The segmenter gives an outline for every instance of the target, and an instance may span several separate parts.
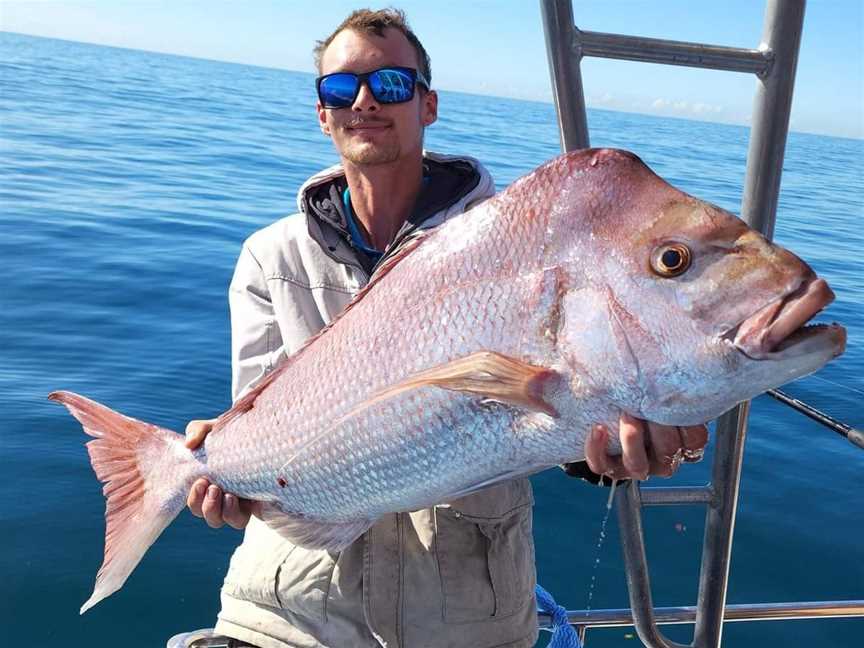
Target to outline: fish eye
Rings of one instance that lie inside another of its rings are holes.
[[[690,249],[685,244],[677,243],[669,243],[659,246],[652,255],[651,260],[651,268],[654,273],[662,277],[667,278],[675,277],[680,275],[687,271],[691,264],[692,256]]]

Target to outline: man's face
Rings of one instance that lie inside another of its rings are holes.
[[[437,120],[437,94],[433,91],[424,91],[418,84],[412,101],[396,104],[380,104],[364,82],[352,106],[339,109],[325,109],[318,102],[317,109],[321,130],[333,139],[335,147],[342,157],[357,165],[370,165],[390,163],[422,154],[423,128]],[[388,28],[381,37],[346,29],[338,34],[324,52],[321,62],[321,74],[340,72],[364,73],[388,66],[419,68],[417,54],[405,36],[398,29]]]

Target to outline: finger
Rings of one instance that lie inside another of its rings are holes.
[[[651,451],[650,469],[652,474],[667,477],[671,476],[677,469],[683,459],[682,438],[677,427],[648,422],[648,429]]]
[[[681,426],[679,429],[685,449],[698,450],[704,449],[708,442],[708,428],[705,424],[693,426]]]
[[[250,514],[255,516],[259,518],[259,519],[263,519],[263,502],[259,501],[247,500],[243,500],[249,503],[249,508]]]
[[[611,479],[620,481],[634,478],[628,468],[625,467],[622,456],[615,456],[607,455],[607,469],[603,474]],[[643,478],[647,480],[647,475]]]
[[[243,529],[247,525],[251,515],[251,508],[252,502],[248,500],[242,500],[232,494],[229,493],[224,495],[222,505],[222,513],[224,521],[233,528],[238,529]]]
[[[622,447],[622,458],[624,467],[632,478],[644,480],[649,476],[649,460],[645,445],[646,444],[645,423],[622,411],[619,421],[619,435]]]
[[[187,505],[194,516],[203,517],[202,506],[209,483],[207,479],[201,478],[193,483],[187,498]]]
[[[212,430],[213,424],[213,420],[192,420],[187,424],[185,432],[186,436],[185,446],[190,449],[195,449],[203,442],[207,435]]]
[[[706,425],[698,425],[696,426],[685,426],[679,427],[679,432],[681,437],[683,450],[683,460],[686,462],[697,462],[702,460],[708,440],[708,430]]]
[[[592,426],[585,447],[585,458],[589,468],[596,474],[601,475],[605,474],[608,470],[607,459],[608,431],[605,426],[599,424]]]
[[[202,508],[203,515],[206,522],[211,528],[221,528],[224,524],[224,519],[222,515],[222,492],[219,487],[211,484],[207,489]]]

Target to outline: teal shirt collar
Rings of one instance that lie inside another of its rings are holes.
[[[347,227],[352,242],[355,247],[363,252],[375,262],[379,260],[383,254],[383,252],[367,245],[360,231],[355,218],[350,198],[350,192],[347,186],[343,193],[343,202]]]

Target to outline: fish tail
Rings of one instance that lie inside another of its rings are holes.
[[[103,563],[98,573],[93,593],[80,609],[81,614],[120,588],[148,549],[185,506],[185,498],[193,481],[204,473],[201,465],[184,445],[184,438],[175,432],[127,417],[91,400],[71,392],[57,391],[47,396],[50,400],[62,403],[82,425],[86,433],[95,438],[87,443],[91,463],[98,479],[104,484],[103,493],[106,498],[106,531]]]

